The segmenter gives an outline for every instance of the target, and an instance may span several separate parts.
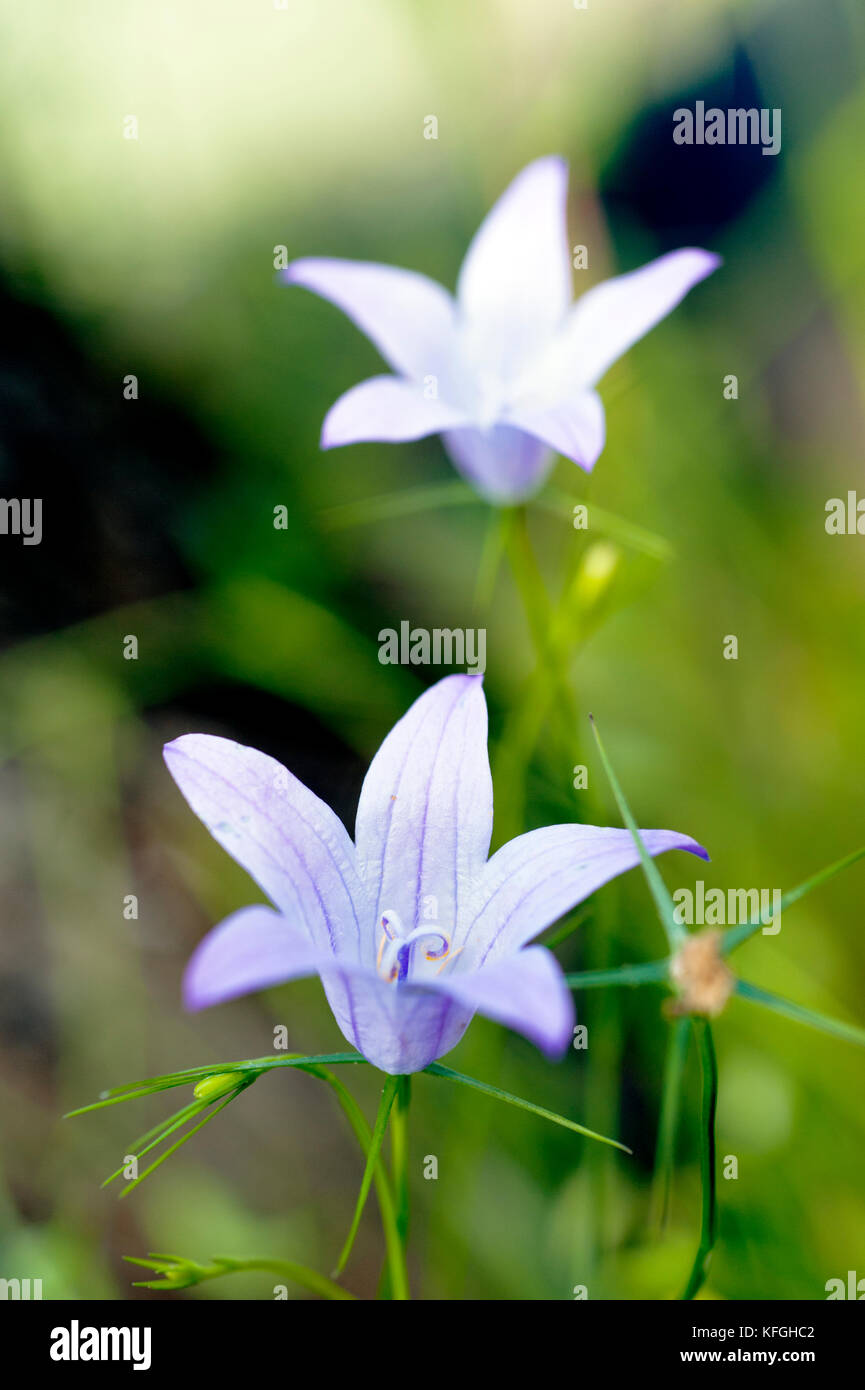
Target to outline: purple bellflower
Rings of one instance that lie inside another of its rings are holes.
[[[189,961],[184,982],[185,1003],[194,1010],[299,977],[318,974],[343,1036],[371,1063],[392,1075],[420,1070],[455,1047],[476,1011],[521,1032],[550,1056],[561,1055],[573,1034],[574,1004],[558,963],[546,947],[526,944],[596,888],[639,862],[634,842],[628,830],[565,824],[531,831],[509,842],[488,859],[493,817],[492,783],[487,751],[487,710],[480,676],[449,675],[425,692],[391,731],[372,761],[361,790],[354,843],[333,811],[272,757],[224,738],[189,733],[166,745],[165,760],[186,800],[218,842],[243,866],[276,907],[256,905],[236,911],[206,936]],[[707,856],[691,837],[662,829],[641,832],[651,854],[676,848]]]
[[[483,496],[497,503],[517,502],[538,488],[550,470],[554,450],[590,471],[605,445],[604,411],[594,387],[610,366],[721,263],[717,255],[692,247],[669,253],[633,272],[598,284],[572,305],[570,259],[566,223],[567,164],[554,155],[536,160],[518,175],[482,223],[462,265],[455,300],[443,287],[420,273],[386,265],[321,258],[300,258],[281,273],[285,282],[305,287],[340,307],[373,342],[396,375],[376,376],[348,390],[328,412],[321,432],[322,449],[363,441],[406,441],[439,433],[455,466]]]

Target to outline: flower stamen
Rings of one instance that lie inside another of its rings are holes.
[[[378,949],[376,963],[377,973],[389,982],[402,981],[408,978],[413,944],[433,937],[438,943],[437,947],[428,946],[424,953],[426,961],[441,961],[441,968],[448,960],[455,957],[458,951],[450,955],[450,939],[437,927],[418,926],[405,935],[399,915],[388,909],[380,918],[382,934]]]

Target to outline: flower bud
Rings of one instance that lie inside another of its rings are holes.
[[[208,1077],[197,1083],[194,1089],[194,1095],[196,1099],[208,1102],[221,1098],[237,1088],[240,1080],[236,1073],[219,1073]]]

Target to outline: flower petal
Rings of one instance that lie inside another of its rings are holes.
[[[507,379],[538,350],[563,319],[571,299],[570,268],[566,226],[567,164],[562,158],[551,156],[536,160],[519,173],[483,221],[467,252],[459,277],[458,297],[461,313],[468,326],[468,360]]]
[[[474,1009],[445,995],[409,985],[398,987],[383,980],[374,970],[320,951],[294,926],[266,906],[250,906],[233,914],[205,936],[188,963],[184,978],[184,1001],[187,1008],[195,1011],[298,978],[319,974],[329,1003],[344,1038],[375,1066],[394,1075],[418,1071],[456,1045],[471,1020]]]
[[[531,831],[512,840],[497,851],[485,867],[476,891],[472,924],[462,931],[456,945],[463,946],[467,965],[477,967],[514,952],[605,883],[639,863],[638,851],[628,829],[575,825],[559,825]],[[673,849],[683,849],[707,860],[707,852],[692,837],[667,830],[640,830],[644,842],[651,856]]]
[[[446,430],[465,423],[466,415],[437,399],[427,399],[422,387],[392,376],[378,376],[361,383],[341,396],[327,414],[322,428],[321,445],[323,449],[364,441],[382,441],[387,442],[411,440]]]
[[[517,502],[535,491],[542,483],[552,462],[550,450],[535,436],[513,427],[501,424],[485,430],[470,428],[451,430],[444,435],[444,444],[456,467],[481,494],[493,503]]]
[[[281,275],[285,283],[300,285],[329,300],[345,312],[376,346],[385,359],[398,373],[420,381],[427,375],[439,376],[453,352],[455,306],[451,295],[440,285],[422,274],[388,265],[327,258],[305,258],[293,262]]]
[[[480,970],[455,970],[452,975],[431,982],[430,987],[439,989],[460,1003],[523,1034],[550,1057],[561,1056],[572,1037],[575,1014],[573,999],[558,962],[549,950],[540,946],[534,946],[505,958],[496,960]]]
[[[547,409],[512,408],[507,411],[507,420],[590,472],[603,449],[605,440],[605,422],[603,406],[597,392],[583,391],[570,399]]]
[[[285,918],[268,907],[256,905],[241,909],[227,918],[204,937],[188,962],[184,977],[184,1003],[188,1009],[197,1010],[293,979],[315,974],[322,955],[301,929],[291,926]]]
[[[459,913],[468,900],[472,880],[480,873],[488,852],[492,825],[492,786],[487,750],[487,714],[481,676],[451,675],[424,692],[383,741],[364,780],[357,813],[356,841],[359,870],[375,906],[376,923],[384,910],[394,912],[400,917],[404,934],[422,924],[439,925],[448,936],[454,931]]]
[[[251,876],[294,926],[305,929],[307,939],[321,951],[345,953],[356,960],[361,927],[371,920],[356,866],[354,848],[347,832],[333,811],[273,758],[228,739],[190,733],[165,746],[165,762],[188,803],[215,838]]]
[[[603,282],[585,293],[576,303],[544,362],[537,370],[538,386],[557,400],[579,388],[593,386],[622,354],[672,311],[690,289],[714,271],[722,263],[717,255],[697,248],[686,248],[665,255],[632,272]]]
[[[323,985],[331,1008],[343,1034],[375,1067],[392,1074],[406,1074],[420,1070],[456,1046],[472,1018],[474,1009],[440,991],[411,984],[393,985],[378,977],[373,970],[334,962],[321,971]]]

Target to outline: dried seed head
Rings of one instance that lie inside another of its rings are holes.
[[[722,932],[714,928],[709,928],[688,937],[671,963],[671,975],[679,991],[679,998],[666,1001],[665,1012],[670,1018],[693,1014],[706,1017],[716,1017],[722,1012],[735,986],[735,977],[722,958],[720,951]]]

